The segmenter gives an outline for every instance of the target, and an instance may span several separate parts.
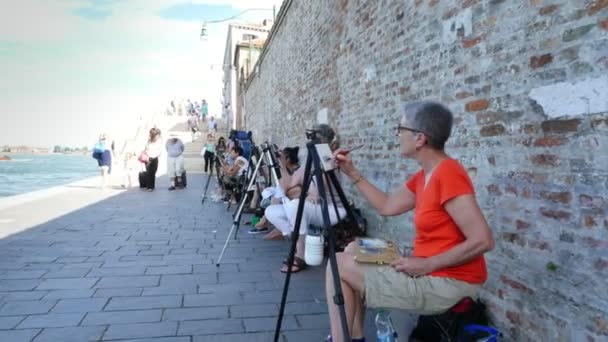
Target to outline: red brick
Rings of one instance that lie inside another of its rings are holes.
[[[546,250],[551,251],[551,249],[548,243],[544,241],[530,241],[529,244],[530,248],[541,250]]]
[[[489,194],[492,195],[500,195],[502,194],[500,190],[498,185],[494,184],[491,184],[486,187],[486,188]]]
[[[522,247],[526,244],[525,243],[518,233],[503,233],[502,235],[502,239],[507,242],[513,243],[518,245]]]
[[[584,217],[584,221],[583,223],[585,227],[590,228],[597,226],[597,222],[595,220],[593,216],[586,216]]]
[[[530,223],[520,220],[516,220],[516,227],[519,231],[520,230],[526,229],[530,227]]]
[[[450,19],[451,18],[458,13],[458,9],[457,8],[453,8],[443,13],[442,18],[444,20]]]
[[[608,7],[608,0],[596,0],[592,2],[587,6],[587,12],[589,15],[593,15],[597,13],[601,10],[607,7]]]
[[[400,87],[399,90],[400,94],[404,94],[408,92],[409,92],[410,88],[409,86],[407,87]]]
[[[476,111],[484,110],[488,108],[489,106],[489,101],[486,99],[479,99],[467,103],[465,106],[466,110],[471,112]]]
[[[572,194],[568,192],[554,192],[542,191],[540,194],[542,198],[558,203],[566,204],[570,203],[572,198]]]
[[[600,271],[604,271],[604,270],[608,269],[608,260],[604,259],[598,259],[594,264],[594,268]]]
[[[503,283],[509,286],[514,289],[522,291],[533,295],[534,291],[522,283],[509,278],[505,275],[501,275],[500,278]]]
[[[459,67],[455,69],[454,70],[454,75],[458,75],[462,74],[467,70],[467,66],[465,65]]]
[[[534,141],[533,145],[537,147],[548,147],[559,146],[564,145],[564,144],[569,141],[565,138],[560,136],[544,136],[546,137],[539,138]]]
[[[588,247],[593,248],[608,248],[608,241],[604,240],[598,240],[594,238],[590,237],[583,237],[582,240],[583,244]]]
[[[511,185],[507,185],[506,187],[505,185],[505,192],[508,193],[512,194],[517,196],[518,194],[517,188],[516,187]]]
[[[581,119],[570,119],[568,120],[549,120],[541,122],[541,129],[546,133],[563,133],[574,132],[578,131],[578,128],[581,122]]]
[[[570,218],[571,217],[571,213],[560,210],[553,210],[545,208],[540,208],[540,212],[543,216],[557,220],[566,220]]]
[[[559,163],[559,159],[556,155],[542,154],[538,154],[540,155],[535,155],[530,157],[530,159],[534,165],[541,166],[557,166]]]
[[[559,8],[559,5],[550,5],[543,7],[539,10],[539,14],[541,15],[545,15],[550,14],[554,12]]]
[[[519,313],[511,311],[507,311],[506,314],[507,319],[513,324],[518,325],[521,323],[521,319]]]
[[[608,18],[607,18],[600,20],[599,23],[600,28],[602,28],[604,30],[608,31]]]
[[[465,48],[470,48],[476,45],[482,41],[483,40],[483,36],[479,36],[471,39],[463,39],[462,41],[464,49]]]
[[[474,94],[464,91],[462,91],[455,94],[455,95],[457,99],[463,99],[471,96]]]
[[[552,62],[553,60],[553,56],[549,53],[550,54],[546,54],[538,56],[532,56],[530,59],[530,67],[533,68],[539,68],[548,64]]]
[[[506,131],[505,127],[501,124],[497,124],[493,125],[490,125],[482,127],[480,131],[480,135],[486,137],[503,135]]]

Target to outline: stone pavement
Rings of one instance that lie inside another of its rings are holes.
[[[214,266],[231,225],[231,212],[226,211],[226,205],[207,201],[204,207],[199,204],[204,175],[190,175],[188,189],[168,192],[166,179],[159,178],[155,192],[105,190],[117,192],[111,197],[103,195],[98,202],[83,201],[86,206],[70,211],[64,208],[60,216],[0,239],[0,341],[145,341],[168,342],[233,341],[272,341],[284,278],[279,271],[282,258],[286,256],[289,246],[288,242],[269,242],[246,233],[248,226],[242,224],[238,240],[232,240],[220,268]],[[324,267],[315,267],[293,275],[283,325],[282,342],[321,341],[329,330],[324,292]],[[50,211],[64,202],[97,196],[102,191],[94,188],[83,188],[58,194],[54,197],[0,210],[0,218],[13,214],[16,225],[37,216],[39,211]],[[367,328],[368,340],[372,341],[373,329]],[[373,325],[369,316],[366,325]]]

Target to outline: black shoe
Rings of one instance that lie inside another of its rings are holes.
[[[249,229],[248,233],[254,235],[268,232],[269,229],[266,227],[258,228],[254,227],[250,229]]]
[[[176,187],[175,186],[171,186],[167,189],[170,191],[172,191],[176,189]]]

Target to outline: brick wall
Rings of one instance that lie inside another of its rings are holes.
[[[359,1],[331,1],[286,1],[288,5],[245,96],[248,129],[253,130],[257,141],[269,139],[281,145],[304,145],[304,129],[325,116],[337,129],[345,146],[363,143],[367,147],[352,154],[356,163],[374,184],[387,191],[401,185],[419,166],[400,157],[394,135],[399,116],[397,109],[401,102],[417,99],[438,99],[454,111],[456,127],[446,150],[467,167],[475,185],[480,204],[493,229],[498,246],[486,257],[491,275],[482,292],[496,324],[510,340],[533,341],[598,341],[608,339],[608,58],[608,1],[569,0]],[[386,219],[364,207],[374,235],[397,239],[407,245],[412,237],[412,214]],[[362,204],[348,181],[343,183],[348,195]]]

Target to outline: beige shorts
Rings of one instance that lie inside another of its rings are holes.
[[[184,168],[183,157],[181,154],[180,156],[176,157],[168,157],[167,160],[167,174],[169,178],[181,177]]]
[[[441,313],[446,311],[465,297],[477,298],[481,285],[473,284],[451,278],[428,276],[414,278],[400,272],[396,272],[391,266],[363,265],[365,280],[365,292],[363,296],[367,307],[374,308],[395,308],[410,311],[424,315]]]

